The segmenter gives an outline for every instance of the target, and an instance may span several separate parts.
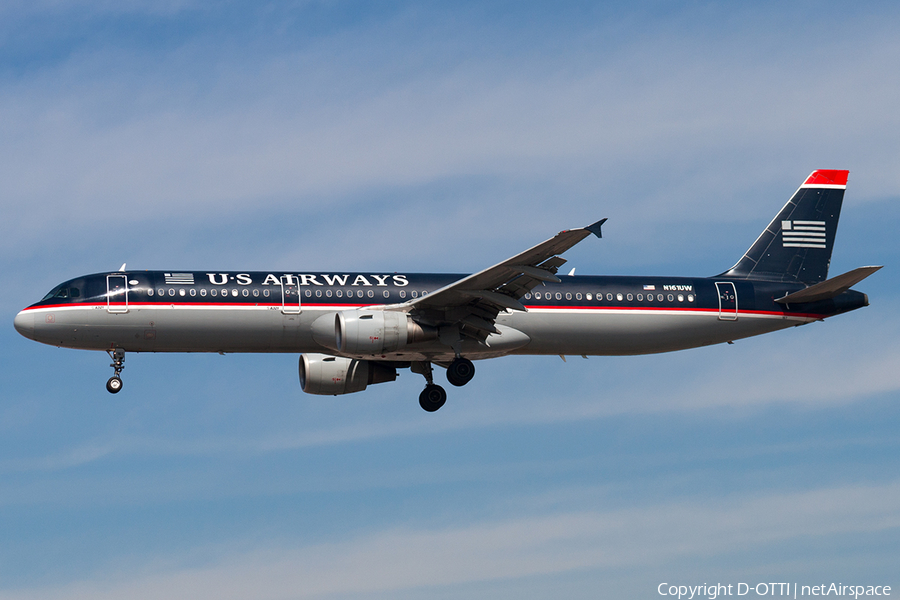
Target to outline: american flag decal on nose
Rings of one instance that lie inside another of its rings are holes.
[[[817,248],[826,249],[826,230],[824,221],[794,220],[796,221],[782,221],[782,231],[783,247]]]
[[[194,278],[192,273],[165,273],[165,283],[168,285],[194,285]]]

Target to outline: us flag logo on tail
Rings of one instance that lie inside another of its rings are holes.
[[[194,285],[194,278],[192,273],[164,273],[166,285]]]
[[[826,249],[826,230],[824,221],[794,220],[796,221],[782,221],[782,233],[783,247],[816,248]]]

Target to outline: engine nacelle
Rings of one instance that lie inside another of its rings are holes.
[[[371,361],[359,360],[314,353],[300,355],[299,368],[299,376],[301,388],[305,393],[321,395],[341,395],[365,390],[368,385],[396,380],[397,372],[395,368]]]
[[[400,312],[373,310],[340,311],[334,315],[334,337],[333,346],[342,353],[354,355],[378,355],[397,351],[411,344],[437,339],[438,333],[436,328],[421,326],[404,313]],[[316,322],[314,326],[314,336],[317,329]]]

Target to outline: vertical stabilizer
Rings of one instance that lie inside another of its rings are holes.
[[[816,170],[805,181],[734,267],[720,276],[757,280],[796,282],[814,284],[826,280],[843,198],[847,183],[849,170]]]

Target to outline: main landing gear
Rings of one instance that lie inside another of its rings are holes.
[[[475,368],[473,362],[463,357],[457,357],[447,368],[447,380],[453,385],[459,387],[466,385],[475,376]]]
[[[414,362],[411,366],[412,371],[423,375],[426,380],[426,388],[420,393],[419,400],[420,406],[425,410],[429,412],[435,412],[445,404],[447,397],[446,391],[440,386],[433,383],[433,370],[430,362],[424,362]]]
[[[124,362],[125,352],[122,348],[117,348],[112,350],[107,350],[107,352],[113,362],[109,365],[114,368],[114,376],[107,381],[106,388],[112,394],[118,393],[123,388],[123,383],[120,376],[121,371],[124,369]]]
[[[443,387],[435,384],[433,380],[433,370],[430,362],[417,362],[412,364],[412,371],[423,375],[426,380],[426,387],[420,394],[419,399],[420,407],[429,412],[435,412],[444,405],[447,399],[447,394]],[[465,385],[474,377],[475,371],[474,364],[466,358],[458,357],[447,366],[447,379],[453,385],[459,387]]]
[[[440,386],[432,383],[428,383],[425,388],[420,394],[419,399],[420,406],[425,410],[429,412],[435,412],[445,404],[447,397],[446,391]]]

